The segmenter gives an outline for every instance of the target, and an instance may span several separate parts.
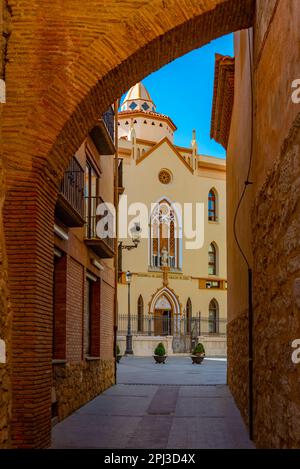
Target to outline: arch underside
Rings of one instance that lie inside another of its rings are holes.
[[[31,169],[33,159],[37,163],[46,158],[49,177],[59,180],[71,156],[82,142],[101,114],[130,87],[158,68],[192,50],[224,34],[251,26],[253,22],[254,0],[192,0],[183,6],[181,0],[146,0],[139,2],[119,2],[116,9],[113,1],[102,2],[89,0],[89,8],[70,0],[67,6],[56,0],[49,7],[48,2],[32,5],[32,9],[26,16],[18,2],[14,5],[11,26],[18,25],[19,34],[10,38],[8,49],[9,60],[6,67],[8,102],[4,110],[4,118],[9,123],[12,117],[15,138],[11,138],[10,125],[4,127],[5,154],[7,163],[18,162],[18,167]],[[28,28],[30,14],[36,21]],[[39,26],[38,18],[43,22],[43,28]]]

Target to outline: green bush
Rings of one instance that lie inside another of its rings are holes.
[[[203,345],[202,343],[198,343],[194,350],[193,351],[193,355],[204,354],[205,354],[205,350]]]
[[[164,346],[163,343],[159,343],[157,347],[155,348],[154,353],[155,355],[160,356],[164,356],[166,355],[166,351]]]
[[[116,350],[117,355],[120,355],[121,354],[120,349],[118,344],[117,343]]]

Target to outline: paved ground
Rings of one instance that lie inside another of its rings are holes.
[[[252,448],[245,427],[226,384],[226,362],[206,359],[201,366],[191,365],[189,357],[171,357],[166,365],[157,365],[147,358],[123,358],[118,367],[118,385],[114,386],[53,428],[53,448],[144,448],[148,449],[173,448],[193,449],[200,448]]]
[[[212,359],[206,358],[200,366],[193,365],[190,356],[183,356],[179,357],[169,357],[165,365],[160,365],[155,363],[152,357],[143,358],[131,357],[122,358],[118,367],[118,384],[154,384],[163,385],[167,384],[180,385],[197,385],[226,384],[226,366],[227,364],[225,359]]]

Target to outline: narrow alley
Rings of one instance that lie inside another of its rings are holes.
[[[189,356],[170,357],[165,365],[155,365],[152,358],[123,357],[118,367],[118,383],[54,427],[52,438],[52,448],[95,448],[188,449],[233,448],[237,449],[254,448],[247,435],[246,428],[226,384],[226,361],[222,359],[206,359],[201,366],[192,365]]]

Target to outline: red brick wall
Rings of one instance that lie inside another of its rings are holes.
[[[90,332],[91,336],[91,348],[90,352],[91,356],[96,357],[100,357],[100,328],[101,306],[101,281],[99,278],[97,281],[92,283],[92,305],[91,328]]]
[[[67,288],[67,256],[63,255],[61,258],[57,257],[54,258],[54,274],[53,297],[53,359],[66,359],[66,330]]]
[[[18,180],[19,188],[6,194],[6,207],[4,211],[6,221],[4,226],[7,245],[10,306],[13,314],[12,341],[8,344],[8,349],[12,371],[12,446],[16,447],[33,448],[46,446],[50,443],[51,421],[51,369],[52,347],[52,294],[53,272],[53,220],[55,192],[49,183],[45,174],[40,179],[32,169],[32,180],[25,180],[25,175],[14,176],[14,180]]]

